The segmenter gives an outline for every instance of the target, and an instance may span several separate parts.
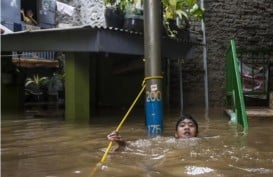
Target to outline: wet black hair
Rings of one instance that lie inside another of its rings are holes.
[[[186,120],[184,119],[188,119],[191,120],[194,124],[196,128],[196,132],[198,135],[198,124],[196,120],[190,115],[185,115],[187,114],[180,116],[180,117],[176,124],[176,132],[181,121]]]

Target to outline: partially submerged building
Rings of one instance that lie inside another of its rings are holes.
[[[28,29],[24,28],[24,23],[21,18],[16,17],[12,25],[7,25],[14,33],[2,35],[2,54],[2,59],[6,56],[17,57],[13,61],[21,71],[14,74],[19,79],[13,80],[9,83],[2,85],[2,112],[9,108],[13,109],[16,102],[18,109],[22,108],[25,102],[24,92],[25,80],[27,75],[22,74],[29,62],[31,57],[36,56],[36,60],[47,61],[49,56],[53,56],[52,65],[56,68],[51,71],[46,71],[46,73],[52,73],[58,70],[60,62],[56,63],[57,56],[64,57],[65,65],[64,69],[65,75],[65,119],[81,119],[88,120],[90,115],[94,113],[97,109],[102,107],[115,108],[123,108],[128,106],[137,93],[140,87],[144,77],[144,38],[142,32],[120,28],[107,27],[103,18],[100,14],[103,10],[98,10],[97,7],[104,8],[102,2],[95,3],[93,2],[81,1],[76,5],[75,12],[72,16],[66,17],[55,17],[60,24],[54,24],[54,20],[50,25],[44,21],[44,6],[45,2],[50,3],[55,2],[48,0],[42,0],[29,6],[23,1],[16,1],[17,5],[16,8],[6,1],[4,2],[4,6],[9,6],[20,16],[18,12],[24,6],[24,8],[37,8],[34,11],[39,28]],[[177,40],[171,39],[167,37],[162,37],[162,57],[165,59],[163,65],[164,87],[168,92],[165,96],[166,106],[170,101],[170,82],[169,77],[170,65],[168,65],[169,59],[184,59],[191,54],[191,50],[194,45],[200,45],[195,36],[190,38]],[[46,9],[51,12],[50,19],[59,12],[53,10],[56,6],[50,5]],[[44,65],[39,65],[39,73],[44,76],[45,67],[49,63],[44,62]],[[73,22],[64,24],[60,18],[70,18]],[[76,26],[73,21],[81,18],[81,26]],[[4,17],[7,19],[3,25],[10,23],[10,18]],[[185,30],[184,35],[188,36],[192,34]],[[143,107],[143,100],[141,100],[138,106]],[[13,100],[8,96],[12,94],[14,95]],[[16,30],[18,26],[22,26],[20,30]],[[10,100],[10,103],[3,101],[4,100]],[[60,26],[63,28],[55,28],[55,26]],[[60,55],[56,55],[57,51]]]

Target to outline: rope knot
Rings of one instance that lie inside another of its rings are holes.
[[[146,84],[146,81],[152,79],[163,79],[163,76],[147,76],[147,78],[146,76],[142,82],[142,86],[143,88]]]

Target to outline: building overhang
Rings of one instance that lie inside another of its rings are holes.
[[[144,34],[120,29],[116,29],[100,27],[93,27],[89,25],[87,26],[80,26],[69,28],[56,28],[17,32],[1,35],[1,39],[2,43],[1,47],[1,51],[51,51],[74,52],[79,52],[110,53],[130,55],[144,55]],[[191,38],[190,41],[170,39],[170,38],[165,37],[161,39],[161,49],[163,57],[174,58],[181,58],[187,55],[194,45],[200,45]]]

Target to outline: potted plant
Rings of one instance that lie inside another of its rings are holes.
[[[45,91],[46,89],[47,91],[48,78],[46,77],[41,77],[37,74],[35,75],[34,73],[33,77],[28,77],[25,82],[25,90],[27,94],[38,95],[42,95]]]
[[[58,99],[59,97],[63,98],[64,96],[64,80],[65,74],[57,73],[53,73],[53,74],[48,81],[48,94],[51,95],[58,95]]]
[[[165,28],[168,35],[168,36],[173,37],[179,37],[179,32],[187,31],[189,29],[190,25],[190,19],[194,18],[195,19],[199,20],[203,18],[204,9],[201,9],[198,5],[196,0],[160,0],[162,1],[163,9],[163,25]]]
[[[112,27],[121,28],[123,27],[124,19],[124,0],[104,0],[105,9],[104,16],[105,14],[105,19],[107,27]]]
[[[124,26],[122,26],[126,29],[139,32],[143,32],[143,0],[122,0],[124,1],[125,9]]]

